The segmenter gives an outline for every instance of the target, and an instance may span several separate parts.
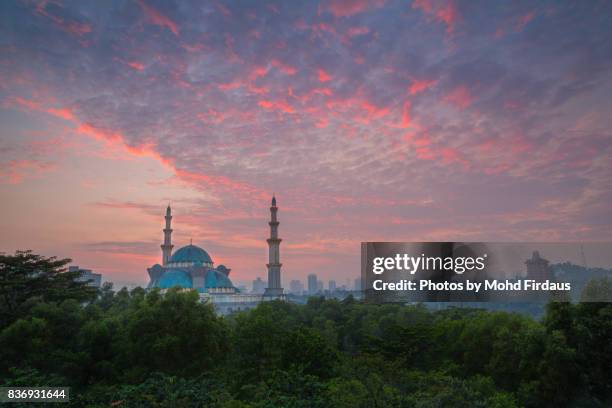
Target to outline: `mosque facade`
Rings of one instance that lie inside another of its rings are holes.
[[[154,265],[147,269],[150,276],[149,289],[158,288],[163,292],[174,287],[197,291],[202,302],[211,303],[219,314],[227,314],[255,307],[259,302],[276,299],[286,300],[281,283],[280,244],[281,240],[278,236],[278,226],[276,198],[274,196],[271,202],[270,236],[267,240],[269,249],[268,270],[268,284],[263,294],[243,293],[233,285],[230,276],[231,269],[221,264],[216,266],[208,252],[202,248],[191,243],[173,252],[171,221],[173,217],[170,206],[167,207],[165,217],[164,240],[161,246],[162,254],[162,263]]]

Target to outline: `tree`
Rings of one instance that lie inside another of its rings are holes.
[[[96,297],[97,289],[88,286],[86,282],[80,282],[75,279],[80,276],[80,272],[68,272],[66,266],[72,261],[68,259],[58,259],[54,257],[46,257],[34,254],[30,251],[16,251],[14,255],[0,254],[0,328],[5,327],[18,318],[25,315],[36,301],[51,302],[60,302],[67,299],[72,299],[82,302],[90,301]]]
[[[148,293],[143,302],[137,295],[129,307],[124,312],[124,322],[119,332],[114,337],[114,348],[120,355],[121,364],[125,370],[125,381],[137,381],[147,376],[151,372],[157,371],[177,376],[190,377],[207,372],[223,362],[228,347],[227,342],[228,334],[222,320],[216,316],[211,306],[199,302],[198,294],[194,291],[183,291],[172,289],[162,296],[155,291]]]

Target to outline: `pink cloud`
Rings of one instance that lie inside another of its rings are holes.
[[[455,163],[459,163],[467,167],[469,163],[457,149],[449,147],[444,147],[446,148],[442,148],[441,153],[442,159],[444,163],[449,164]]]
[[[332,80],[332,76],[322,69],[318,69],[317,74],[318,78],[320,82],[327,82],[331,80]]]
[[[273,59],[271,63],[272,66],[284,73],[291,76],[296,74],[298,70],[294,67],[284,63],[276,59]]]
[[[383,106],[378,106],[366,100],[361,103],[361,108],[367,112],[368,118],[377,119],[387,115],[390,111],[389,107]]]
[[[459,15],[453,0],[415,0],[412,4],[412,8],[421,10],[436,21],[443,23],[446,27],[447,34],[454,32],[456,24],[459,19]]]
[[[35,111],[44,112],[51,115],[65,120],[72,121],[75,119],[71,110],[67,108],[49,108],[44,106],[39,102],[19,97],[14,97],[11,101],[19,107],[31,112]]]
[[[329,119],[325,118],[321,118],[315,123],[315,127],[320,128],[326,128],[329,124]]]
[[[371,31],[368,27],[362,26],[359,26],[355,27],[350,27],[346,32],[346,33],[349,37],[353,37],[367,34]]]
[[[248,76],[250,80],[254,80],[260,77],[262,77],[266,75],[268,71],[268,68],[263,66],[255,66],[251,71]]]
[[[518,31],[522,31],[527,24],[532,21],[535,16],[535,11],[532,10],[526,14],[519,17],[517,22],[516,25],[516,30]]]
[[[409,127],[411,120],[410,113],[411,105],[410,101],[405,101],[403,105],[402,112],[401,125],[404,129],[405,128]]]
[[[159,11],[145,3],[144,0],[138,0],[138,4],[140,5],[144,12],[146,17],[151,23],[160,27],[165,28],[171,31],[175,36],[179,36],[179,31],[178,27],[176,23],[166,16],[160,13]]]
[[[278,101],[262,100],[258,102],[259,106],[268,110],[274,110],[286,113],[295,113],[295,109],[285,101]]]
[[[233,90],[241,87],[244,84],[239,80],[235,80],[227,83],[222,83],[217,85],[218,88],[223,91]]]
[[[139,71],[143,71],[145,67],[144,66],[144,65],[138,62],[134,61],[129,61],[125,63],[133,69]]]
[[[54,169],[55,165],[52,163],[39,161],[39,160],[24,159],[22,160],[12,160],[7,163],[0,166],[0,181],[4,180],[5,183],[12,184],[20,184],[25,178],[32,177],[36,177],[41,174],[46,173]]]
[[[48,110],[47,108],[47,113],[63,119],[66,120],[71,121],[75,119],[71,110],[67,108],[63,108],[59,109],[49,108]]]
[[[252,197],[259,200],[265,200],[269,198],[269,192],[263,191],[249,184],[237,181],[225,176],[211,175],[198,172],[198,173],[180,169],[176,169],[176,175],[181,180],[196,184],[202,184],[209,188],[213,187],[225,191],[233,193],[242,193],[243,195]]]
[[[358,14],[370,9],[380,7],[384,5],[384,0],[332,0],[326,5],[326,10],[328,11],[336,17],[347,17]]]
[[[469,90],[466,86],[458,86],[452,90],[444,97],[444,101],[453,104],[461,109],[465,109],[471,105],[473,101],[472,95]]]
[[[332,25],[322,22],[319,23],[312,26],[312,29],[316,31],[329,32],[327,33],[337,34],[337,33],[336,29]]]
[[[226,17],[228,17],[232,14],[228,8],[220,2],[217,2],[215,5],[218,10]]]
[[[85,23],[81,23],[74,21],[68,21],[68,22],[61,18],[46,11],[46,1],[41,1],[36,8],[36,13],[50,19],[59,27],[65,31],[69,33],[80,37],[92,31],[91,25]]]
[[[338,117],[347,116],[351,117],[353,121],[365,125],[369,124],[373,121],[381,119],[385,117],[391,113],[390,106],[380,105],[361,96],[353,96],[355,97],[343,98],[328,98],[325,105],[329,111],[329,114]],[[349,134],[355,134],[352,130]]]
[[[412,80],[412,84],[408,87],[408,91],[411,95],[415,95],[424,91],[428,89],[437,83],[437,81],[435,80],[429,80],[426,79],[422,80]]]

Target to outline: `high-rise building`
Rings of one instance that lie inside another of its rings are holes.
[[[260,277],[257,277],[256,279],[252,281],[252,293],[261,294],[263,294],[265,290],[266,284],[265,280],[264,282]]]
[[[324,281],[318,280],[317,283],[317,292],[323,292],[324,287],[323,282]]]
[[[304,288],[302,282],[299,280],[291,280],[290,285],[290,292],[297,295],[302,295]]]
[[[358,278],[354,280],[354,290],[356,291],[360,291],[362,290],[361,279],[362,278]]]
[[[308,294],[315,294],[317,291],[317,278],[316,274],[309,274],[307,279],[308,281]]]
[[[331,280],[328,282],[328,286],[329,292],[334,292],[336,289],[336,282],[335,280]]]
[[[68,271],[71,272],[80,272],[80,276],[75,279],[76,281],[81,282],[87,282],[88,286],[99,288],[101,287],[101,283],[102,275],[100,274],[94,273],[89,269],[82,269],[75,265],[76,266],[69,266]]]
[[[527,268],[527,278],[535,280],[541,282],[543,282],[550,278],[551,272],[550,273],[549,261],[545,259],[540,256],[539,251],[534,251],[531,258],[525,261]]]
[[[273,195],[270,209],[271,215],[271,219],[269,223],[270,229],[270,236],[267,240],[269,248],[269,261],[267,265],[268,269],[268,286],[265,290],[264,296],[273,298],[282,297],[283,295],[283,289],[281,286],[281,268],[282,264],[280,262],[280,246],[281,240],[278,236],[278,229],[279,223],[277,219],[277,213],[278,209],[275,196]]]

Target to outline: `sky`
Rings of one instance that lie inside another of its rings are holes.
[[[612,241],[612,3],[607,1],[569,2],[424,0],[390,1],[227,2],[8,0],[0,3],[0,252],[28,249],[49,256],[70,257],[75,264],[103,273],[106,280],[147,284],[146,268],[160,261],[164,208],[172,204],[175,247],[192,242],[206,249],[215,262],[230,266],[233,281],[249,281],[266,273],[269,208],[272,193],[278,198],[284,286],[311,273],[343,283],[359,276],[361,241]]]

